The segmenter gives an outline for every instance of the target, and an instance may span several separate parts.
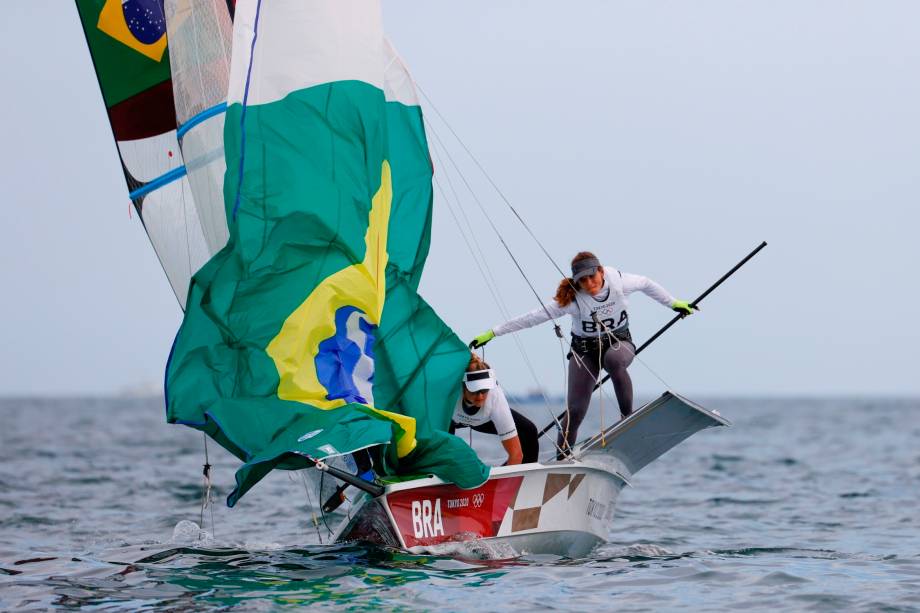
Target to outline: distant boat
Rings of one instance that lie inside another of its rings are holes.
[[[550,406],[557,407],[565,404],[565,395],[557,394],[538,389],[532,389],[522,393],[518,393],[514,394],[507,392],[506,393],[510,402],[517,405],[542,405],[549,404]]]

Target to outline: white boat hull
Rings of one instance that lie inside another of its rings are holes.
[[[479,488],[464,490],[433,477],[389,485],[384,495],[374,499],[364,494],[358,499],[337,532],[337,540],[361,540],[411,551],[451,542],[487,539],[510,545],[518,553],[553,553],[575,557],[586,553],[606,538],[619,494],[627,480],[622,476],[576,462],[551,465],[531,464],[493,469],[491,478]]]
[[[431,476],[386,485],[384,494],[375,498],[363,493],[356,500],[334,534],[335,541],[363,541],[410,551],[420,551],[450,543],[473,541],[488,542],[514,555],[547,553],[572,557],[583,556],[607,538],[620,492],[633,474],[683,440],[702,429],[729,424],[722,417],[673,394],[667,393],[605,432],[602,436],[592,437],[576,448],[573,460],[493,468],[487,482],[475,489],[465,490]]]

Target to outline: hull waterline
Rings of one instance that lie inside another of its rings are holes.
[[[476,489],[464,490],[431,476],[386,485],[384,494],[376,498],[363,493],[357,497],[333,535],[336,541],[362,541],[413,552],[431,551],[451,544],[475,541],[488,548],[514,555],[542,553],[581,558],[608,538],[619,494],[636,472],[696,432],[711,427],[729,425],[724,418],[669,391],[614,426],[576,446],[572,460],[492,468],[489,480]]]

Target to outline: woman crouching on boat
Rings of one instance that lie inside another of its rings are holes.
[[[472,353],[470,361],[464,374],[462,384],[462,393],[455,408],[449,432],[453,434],[456,428],[469,427],[476,431],[498,435],[508,455],[506,465],[537,462],[539,447],[536,426],[526,417],[511,409],[503,391],[498,385],[494,373],[487,363]]]
[[[558,441],[559,449],[566,452],[574,445],[579,427],[584,419],[602,365],[612,379],[621,415],[626,418],[632,411],[633,387],[627,370],[636,352],[629,330],[626,297],[633,292],[640,291],[665,306],[685,315],[691,314],[693,310],[687,302],[675,299],[663,287],[646,277],[622,272],[610,266],[603,266],[592,252],[580,252],[572,259],[572,276],[561,281],[557,289],[554,302],[494,327],[474,339],[472,347],[480,347],[496,336],[528,328],[566,314],[571,315],[571,349],[568,372],[567,409]]]

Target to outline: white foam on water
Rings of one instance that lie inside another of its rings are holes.
[[[675,555],[674,552],[666,548],[655,544],[646,543],[644,544],[633,544],[621,549],[618,549],[613,552],[615,556],[620,557],[650,557],[648,558],[670,556]]]
[[[199,545],[203,543],[212,544],[214,539],[210,533],[201,529],[197,523],[189,520],[181,520],[174,527],[172,536],[167,544],[188,545]]]
[[[411,553],[421,555],[429,555],[449,557],[470,560],[505,560],[520,557],[520,553],[508,543],[493,541],[474,539],[466,541],[455,541],[426,546],[419,546],[408,548]]]
[[[263,552],[268,551],[283,550],[288,548],[284,545],[276,542],[245,541],[242,545],[243,549],[251,552],[254,551],[259,551]]]
[[[181,520],[174,526],[172,537],[164,544],[171,545],[182,545],[199,547],[204,546],[211,548],[240,548],[250,552],[283,550],[287,547],[280,543],[272,541],[268,542],[251,540],[243,541],[229,541],[225,539],[216,540],[211,533],[199,527],[196,522],[188,520]]]

